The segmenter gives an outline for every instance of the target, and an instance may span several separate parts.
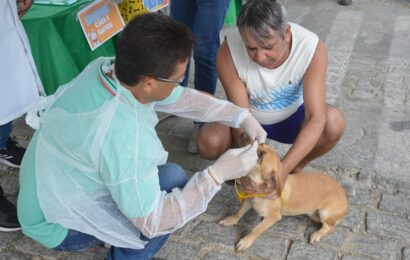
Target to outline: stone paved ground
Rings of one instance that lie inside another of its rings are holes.
[[[408,171],[410,163],[410,2],[406,0],[353,0],[353,5],[349,7],[338,6],[334,0],[286,0],[285,4],[291,21],[299,23],[317,33],[328,46],[329,59],[327,102],[337,106],[344,112],[347,123],[346,133],[336,148],[329,154],[311,163],[310,170],[320,170],[336,178],[343,184],[350,202],[349,214],[331,235],[315,246],[307,244],[309,235],[320,227],[305,217],[285,217],[262,235],[248,251],[239,254],[234,251],[234,244],[260,220],[254,212],[249,212],[236,227],[221,227],[216,222],[236,211],[239,206],[232,187],[225,185],[211,202],[206,212],[174,234],[155,258],[162,259],[335,259],[351,260],[378,259],[395,259],[410,260],[410,175]],[[97,247],[82,252],[70,253],[59,253],[46,249],[20,233],[0,233],[0,259],[103,259],[107,248]],[[169,118],[160,123],[158,130],[166,148],[170,151],[170,160],[181,164],[191,173],[204,168],[211,163],[187,152],[185,148],[192,125],[190,121],[179,118]],[[18,171],[0,165],[0,183],[11,200],[15,201],[18,191]],[[20,120],[15,123],[14,134],[23,146],[27,145],[33,132]],[[288,146],[269,142],[283,154]],[[223,92],[219,87],[218,95],[223,98]]]

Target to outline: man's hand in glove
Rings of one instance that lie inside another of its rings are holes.
[[[208,170],[212,177],[221,185],[224,181],[242,177],[252,170],[256,164],[258,159],[257,152],[258,142],[255,141],[252,145],[248,145],[241,148],[233,149],[228,150],[217,159],[213,165],[208,168]]]
[[[259,144],[260,143],[265,143],[267,134],[258,121],[254,118],[252,114],[249,114],[249,115],[245,117],[243,121],[240,123],[240,127],[243,129],[247,136],[248,136],[253,140],[257,140]]]

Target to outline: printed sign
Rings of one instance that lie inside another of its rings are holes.
[[[125,24],[122,18],[118,9],[117,5],[110,0],[97,0],[78,12],[78,15],[82,29],[89,45],[92,51],[111,38],[119,32],[124,28]]]

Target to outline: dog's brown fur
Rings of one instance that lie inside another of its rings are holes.
[[[249,234],[241,239],[236,245],[236,249],[240,251],[248,249],[261,234],[284,216],[292,216],[306,214],[314,221],[322,223],[322,227],[311,235],[310,240],[312,244],[319,242],[321,238],[331,232],[347,213],[348,209],[348,203],[343,188],[331,177],[316,173],[309,173],[302,172],[295,174],[290,174],[287,179],[283,192],[283,203],[278,199],[262,198],[264,197],[247,198],[241,206],[237,213],[220,221],[219,224],[227,226],[237,224],[241,217],[252,207],[263,219],[259,224],[255,226]],[[275,185],[276,194],[280,197],[281,192],[280,185],[280,159],[277,153],[265,144],[261,144],[258,148],[258,163],[248,176],[257,187]]]

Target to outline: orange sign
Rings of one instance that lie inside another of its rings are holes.
[[[118,9],[117,5],[110,0],[97,0],[77,13],[80,21],[81,26],[91,50],[95,49],[106,41],[108,40],[119,32],[124,28],[125,24],[122,18]]]

